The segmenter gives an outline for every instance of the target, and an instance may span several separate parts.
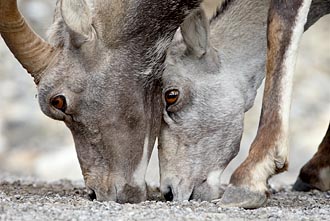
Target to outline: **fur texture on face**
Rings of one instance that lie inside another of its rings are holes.
[[[171,190],[174,200],[186,200],[190,199],[211,200],[219,197],[221,193],[220,184],[221,173],[232,159],[238,153],[243,127],[244,112],[248,110],[253,104],[257,90],[264,78],[266,49],[266,24],[269,1],[232,0],[225,2],[225,6],[219,8],[217,17],[213,18],[210,28],[207,18],[201,11],[189,16],[181,26],[182,37],[177,36],[168,54],[166,70],[163,76],[163,97],[164,107],[159,149],[159,153],[161,176],[161,190],[165,195]],[[165,94],[174,89],[179,91],[179,97],[174,104],[167,104]]]
[[[105,1],[101,0],[58,0],[54,18],[54,23],[49,32],[50,44],[56,48],[57,52],[52,62],[44,72],[38,85],[39,101],[42,111],[51,118],[64,121],[72,132],[78,157],[86,185],[92,196],[99,200],[113,200],[119,202],[139,202],[146,199],[146,189],[144,178],[146,169],[156,137],[160,131],[162,104],[161,99],[160,77],[163,70],[166,51],[178,26],[193,9],[199,6],[200,0],[157,1],[147,0],[138,1],[126,0]]]

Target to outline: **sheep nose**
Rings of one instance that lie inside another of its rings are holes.
[[[96,200],[96,195],[95,191],[89,188],[88,188],[87,192],[89,199],[93,201],[94,200]]]
[[[163,193],[164,197],[166,200],[167,201],[172,201],[173,200],[173,196],[172,189],[170,186],[168,186],[167,190],[168,191]]]

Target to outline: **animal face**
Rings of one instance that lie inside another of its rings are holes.
[[[167,199],[170,191],[173,195],[173,200],[180,200],[195,199],[210,200],[220,196],[220,175],[229,162],[237,153],[239,146],[243,125],[244,103],[238,90],[234,87],[234,79],[225,73],[218,73],[222,69],[217,50],[209,46],[208,37],[208,22],[202,11],[199,11],[189,17],[181,27],[182,35],[185,46],[182,51],[178,42],[178,47],[172,46],[177,49],[169,54],[166,70],[163,77],[164,88],[163,95],[164,109],[160,140],[159,153],[161,176],[161,189]]]
[[[187,200],[191,199],[208,200],[219,198],[221,194],[220,181],[221,173],[238,152],[243,129],[244,112],[251,107],[256,94],[256,90],[263,79],[266,47],[266,29],[265,24],[267,12],[267,3],[246,4],[234,2],[225,12],[215,19],[209,33],[209,22],[201,9],[189,16],[181,26],[182,40],[178,37],[173,43],[168,54],[165,71],[163,77],[163,92],[162,97],[164,105],[163,114],[163,119],[159,141],[159,151],[161,186],[161,190],[167,200]],[[239,11],[246,7],[248,12],[241,15]],[[241,30],[238,35],[237,29]],[[244,18],[246,15],[249,19]]]
[[[148,64],[138,57],[141,55],[132,54],[132,46],[117,44],[115,49],[108,47],[113,41],[105,41],[100,35],[100,30],[90,24],[91,20],[87,20],[83,23],[78,24],[69,17],[80,10],[87,15],[92,11],[86,4],[84,8],[62,0],[59,5],[61,14],[57,18],[51,38],[53,44],[62,47],[51,65],[46,70],[38,85],[39,101],[42,111],[51,118],[58,120],[63,120],[71,131],[75,142],[76,149],[86,186],[89,190],[91,197],[100,200],[111,200],[119,202],[139,202],[146,199],[146,192],[144,178],[148,161],[160,123],[160,110],[161,106],[159,88],[157,81],[146,84],[144,77],[140,75]],[[69,34],[66,38],[58,39],[58,32]],[[136,70],[131,68],[140,65],[142,69]],[[133,53],[141,53],[138,48]]]
[[[192,74],[176,72],[176,76],[171,76],[169,80],[164,81],[166,86],[163,91],[163,96],[165,107],[163,114],[164,119],[162,125],[160,138],[159,153],[161,181],[161,189],[165,196],[172,192],[174,200],[185,200],[192,199],[211,200],[219,197],[221,192],[220,185],[220,175],[229,162],[238,153],[243,126],[243,115],[244,111],[242,99],[236,94],[236,90],[228,87],[229,83],[224,81],[224,79],[207,73],[208,66],[203,66],[207,69],[191,73]],[[171,104],[168,101],[169,94],[174,91],[178,93],[177,101]],[[223,93],[219,91],[219,87],[223,89]],[[168,67],[168,71],[171,71],[171,67]],[[167,75],[163,77],[166,79]]]
[[[94,191],[98,200],[113,200],[121,202],[137,202],[145,199],[144,171],[147,165],[148,160],[159,125],[160,100],[158,95],[145,94],[142,83],[133,78],[122,78],[119,70],[110,75],[116,68],[108,65],[107,61],[115,58],[108,54],[96,53],[95,62],[90,62],[89,58],[83,59],[87,53],[81,48],[64,51],[57,55],[60,61],[49,68],[39,83],[38,90],[39,101],[42,111],[51,118],[64,121],[71,131],[75,142],[78,157],[87,187]],[[91,46],[96,48],[99,46],[89,43],[83,47]],[[156,85],[149,90],[156,90]],[[64,62],[70,60],[70,65]]]
[[[140,1],[118,0],[111,1],[91,0],[58,0],[54,23],[50,32],[50,43],[45,42],[33,33],[23,21],[17,9],[16,1],[8,1],[0,0],[0,31],[7,44],[18,59],[34,78],[37,85],[40,107],[46,115],[56,120],[64,121],[72,133],[75,143],[77,154],[86,185],[92,198],[99,200],[113,200],[119,202],[138,202],[146,199],[145,172],[154,142],[160,128],[162,108],[160,82],[159,77],[163,69],[165,53],[177,28],[189,11],[198,6],[199,1]]]

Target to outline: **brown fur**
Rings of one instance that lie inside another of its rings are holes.
[[[313,156],[311,160],[306,163],[302,168],[300,172],[299,177],[303,182],[307,183],[313,187],[320,190],[325,191],[327,191],[329,187],[327,187],[323,186],[322,181],[319,176],[321,170],[327,167],[330,167],[330,123],[329,126],[325,136],[319,146],[317,153]]]
[[[239,206],[247,208],[254,208],[259,207],[265,203],[267,194],[262,193],[262,190],[267,190],[266,182],[273,175],[281,172],[287,169],[287,147],[285,142],[288,135],[288,106],[282,107],[280,105],[289,105],[290,100],[286,96],[290,93],[290,88],[283,87],[291,87],[291,68],[284,65],[294,65],[295,51],[298,47],[297,43],[303,24],[306,30],[321,17],[330,12],[330,0],[314,0],[310,6],[303,0],[295,0],[291,1],[279,0],[280,1],[272,0],[268,16],[268,23],[267,42],[268,46],[267,57],[267,69],[262,109],[258,131],[255,139],[252,144],[248,157],[238,168],[231,177],[229,190],[225,192],[222,200],[225,204]],[[318,151],[308,163],[301,169],[299,177],[294,185],[293,189],[304,191],[315,189],[326,191],[330,189],[330,128],[329,126],[327,133],[319,147]],[[309,8],[308,20],[306,24],[298,23],[303,21]],[[240,193],[239,197],[229,195],[232,191]],[[301,12],[305,14],[297,14]],[[239,203],[235,198],[239,199]]]
[[[254,168],[255,164],[264,160],[266,156],[272,153],[276,156],[277,148],[279,148],[276,143],[282,135],[281,132],[281,117],[278,105],[281,99],[281,79],[285,73],[283,67],[283,62],[285,58],[285,54],[290,43],[292,34],[292,29],[299,9],[302,4],[300,0],[287,2],[285,5],[282,1],[272,1],[269,12],[268,23],[268,38],[267,69],[265,85],[262,108],[258,132],[256,137],[252,144],[248,157],[232,175],[230,182],[235,185],[247,184],[255,181],[248,176],[246,171],[250,171]],[[285,161],[282,167],[274,167],[276,173],[277,173],[287,170],[287,162]]]

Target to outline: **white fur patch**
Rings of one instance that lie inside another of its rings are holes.
[[[148,156],[149,138],[149,133],[147,133],[145,137],[144,143],[143,152],[141,160],[133,174],[133,179],[136,184],[141,187],[144,187],[145,185],[145,177],[148,164]]]
[[[214,170],[216,171],[212,171],[208,174],[207,181],[208,184],[212,189],[213,187],[218,188],[221,184],[221,180],[220,180],[221,178],[222,170]]]
[[[322,184],[322,188],[325,188],[321,190],[325,191],[330,190],[330,167],[328,167],[330,166],[326,167],[322,169],[321,170],[319,174],[319,178],[320,178]]]
[[[219,193],[221,186],[221,177],[223,170],[222,168],[221,170],[219,170],[211,171],[208,175],[207,180],[207,184],[208,184],[210,188],[210,192],[209,192],[212,199],[220,198],[219,197]]]
[[[295,67],[299,42],[303,33],[305,24],[307,20],[307,16],[311,2],[311,0],[304,0],[303,4],[299,10],[296,20],[296,26],[293,28],[291,41],[285,54],[284,62],[283,66],[285,74],[282,79],[281,85],[282,85],[281,91],[282,93],[280,107],[280,112],[282,119],[282,123],[284,134],[287,134],[288,130],[290,109],[291,104],[292,88],[293,78]]]
[[[273,154],[271,153],[269,153],[265,158],[264,160],[255,165],[254,169],[250,172],[252,177],[252,181],[251,186],[248,187],[253,191],[259,192],[263,192],[267,190],[267,187],[266,182],[270,175],[273,175],[275,171],[275,168]]]
[[[284,163],[288,156],[288,146],[289,124],[289,120],[291,103],[293,78],[295,67],[298,49],[300,40],[304,30],[304,26],[307,20],[307,16],[311,2],[311,0],[304,0],[303,4],[299,10],[296,20],[296,24],[292,31],[292,36],[291,41],[285,54],[283,65],[284,75],[281,81],[281,98],[279,106],[279,110],[281,118],[281,133],[276,142],[277,150],[276,159],[280,164]]]

